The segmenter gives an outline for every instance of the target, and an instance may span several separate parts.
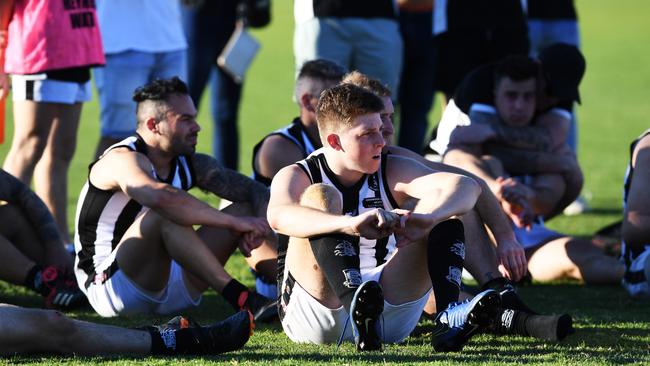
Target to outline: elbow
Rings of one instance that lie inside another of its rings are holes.
[[[274,231],[282,233],[281,232],[282,225],[281,222],[281,218],[280,216],[277,208],[269,206],[267,209],[267,220],[269,224],[269,225]]]
[[[474,179],[466,176],[459,176],[459,180],[458,184],[464,193],[468,203],[467,211],[471,210],[475,205],[477,201],[483,190],[482,189],[481,184]]]

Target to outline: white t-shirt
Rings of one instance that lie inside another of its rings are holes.
[[[105,54],[117,53],[132,50],[146,52],[166,52],[186,49],[187,45],[181,22],[180,5],[179,0],[97,0],[97,11]]]

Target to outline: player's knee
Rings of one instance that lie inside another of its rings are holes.
[[[66,336],[68,336],[74,332],[76,328],[74,322],[69,318],[68,318],[60,312],[55,310],[45,310],[40,313],[40,319],[38,323],[42,325],[42,329],[49,334],[51,334],[53,339],[61,339]]]
[[[335,214],[342,214],[343,202],[340,192],[331,186],[319,183],[309,186],[303,193],[300,200],[300,204],[304,206],[324,211]]]

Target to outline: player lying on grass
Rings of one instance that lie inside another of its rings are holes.
[[[203,327],[185,317],[176,317],[163,326],[151,326],[140,329],[131,329],[71,319],[57,311],[25,308],[0,303],[0,356],[7,356],[29,354],[49,354],[85,356],[104,356],[127,355],[135,356],[158,355],[181,355],[185,354],[212,355],[236,350],[244,346],[252,333],[253,322],[251,314],[247,311],[241,311],[222,321],[209,326]]]

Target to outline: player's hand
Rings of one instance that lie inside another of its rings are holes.
[[[395,230],[396,244],[397,247],[403,247],[421,240],[427,237],[432,229],[437,223],[431,219],[430,215],[416,213],[405,211],[407,212],[400,212],[401,216],[400,219],[400,226]]]
[[[366,212],[357,216],[351,217],[352,223],[350,226],[354,234],[369,239],[379,239],[391,235],[395,229],[400,223],[400,218],[397,213],[378,208]]]
[[[240,234],[239,247],[243,255],[246,257],[250,256],[251,251],[260,246],[265,239],[270,237],[273,235],[272,231],[265,218],[257,217],[237,217],[234,226],[232,230]]]
[[[527,261],[524,249],[516,239],[501,241],[497,244],[496,250],[499,263],[499,270],[503,276],[515,282],[520,280],[527,272]]]

